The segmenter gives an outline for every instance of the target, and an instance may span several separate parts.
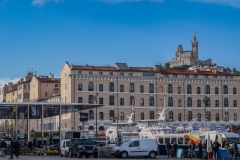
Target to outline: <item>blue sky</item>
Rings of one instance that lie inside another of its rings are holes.
[[[213,62],[225,67],[235,68],[240,69],[240,0],[0,0],[0,49],[1,61],[0,84],[6,81],[25,76],[27,72],[31,70],[36,71],[38,75],[47,75],[51,72],[58,76],[65,61],[73,64],[86,65],[104,65],[108,64],[112,65],[116,62],[125,62],[130,66],[152,66],[157,63],[163,63],[172,59],[179,44],[183,45],[184,50],[190,50],[193,37],[193,32],[197,31],[197,38],[199,42],[199,57],[203,60],[208,58],[212,58]]]

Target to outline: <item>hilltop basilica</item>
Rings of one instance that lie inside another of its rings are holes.
[[[203,60],[199,60],[198,55],[198,41],[196,39],[196,32],[194,32],[194,39],[192,41],[192,50],[188,51],[184,51],[182,45],[179,45],[175,54],[175,58],[172,59],[172,61],[165,62],[170,64],[170,67],[179,67],[185,65],[189,65],[193,66],[198,65],[204,65],[202,66],[208,65],[212,65],[212,61],[211,59]]]

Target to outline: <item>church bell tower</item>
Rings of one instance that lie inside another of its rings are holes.
[[[196,39],[196,31],[194,31],[194,39],[192,41],[192,54],[195,59],[198,59],[198,41]]]

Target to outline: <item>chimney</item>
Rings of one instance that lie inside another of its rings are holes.
[[[160,71],[158,70],[160,70],[160,66],[158,65],[154,65],[154,70]]]
[[[49,78],[53,80],[54,79],[54,75],[55,74],[51,73],[49,74]]]

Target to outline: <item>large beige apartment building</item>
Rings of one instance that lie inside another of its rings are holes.
[[[210,125],[219,125],[228,123],[233,124],[238,123],[240,117],[236,115],[240,113],[238,108],[240,76],[236,74],[232,73],[219,72],[214,66],[212,70],[204,71],[196,69],[194,70],[163,70],[157,64],[153,67],[130,67],[125,63],[116,63],[115,66],[92,66],[70,65],[67,61],[63,67],[61,73],[61,95],[64,102],[73,103],[92,103],[104,104],[105,106],[97,110],[97,113],[94,109],[89,111],[89,120],[85,126],[85,131],[90,131],[95,130],[95,119],[97,115],[98,125],[98,129],[106,129],[112,121],[111,118],[118,118],[120,122],[126,121],[126,115],[130,114],[130,109],[133,105],[135,112],[135,120],[158,119],[158,112],[162,111],[164,104],[164,96],[166,100],[167,114],[167,118],[173,121],[171,125],[187,125],[192,118],[205,118],[205,113]],[[97,103],[94,99],[98,92]],[[79,123],[80,128],[83,124]],[[203,102],[204,98],[207,100]],[[206,102],[206,108],[204,103]]]

